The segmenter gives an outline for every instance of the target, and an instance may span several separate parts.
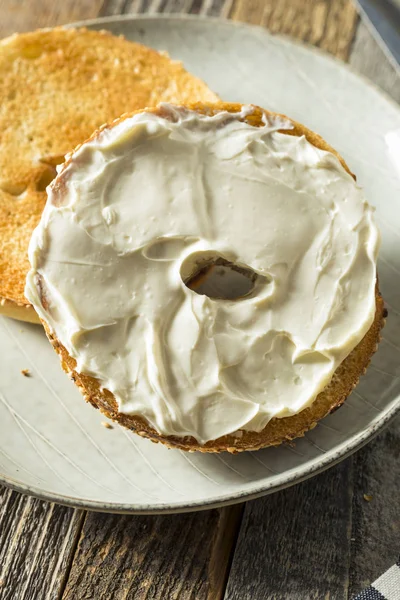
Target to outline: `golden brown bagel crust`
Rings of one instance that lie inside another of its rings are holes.
[[[217,101],[217,97],[203,82],[185,71],[181,63],[171,60],[167,55],[108,33],[62,27],[15,35],[0,41],[0,302],[0,314],[39,323],[37,315],[24,296],[25,277],[29,268],[27,249],[32,232],[38,222],[46,200],[45,188],[55,175],[55,166],[64,161],[64,155],[85,139],[100,126],[126,111],[155,105],[162,101],[182,103],[194,100]]]
[[[63,369],[70,375],[88,402],[107,416],[142,436],[169,446],[189,451],[214,452],[238,452],[248,450],[255,450],[269,446],[275,446],[301,436],[316,425],[319,420],[342,405],[365,371],[373,354],[377,348],[386,313],[383,300],[376,284],[376,309],[374,321],[365,336],[340,365],[336,371],[330,383],[317,397],[311,406],[291,417],[272,419],[261,432],[241,431],[213,440],[201,445],[192,437],[163,436],[156,431],[140,416],[119,413],[115,397],[107,390],[101,388],[99,382],[93,377],[78,373],[75,369],[76,362],[44,323],[47,335],[60,358]],[[293,130],[281,130],[287,135],[303,135],[318,148],[329,151],[336,155],[349,173],[347,165],[334,149],[329,146],[323,139],[300,124],[289,119],[293,125]],[[219,103],[214,105],[198,103],[187,107],[204,114],[214,114],[223,110],[231,112],[239,112],[243,106],[237,104]],[[255,107],[254,112],[243,119],[254,126],[261,126],[263,114],[276,114]],[[54,194],[63,195],[64,181],[61,173],[53,185]],[[161,107],[146,111],[163,116],[167,116]],[[130,115],[125,115],[108,126],[112,127]],[[98,135],[97,131],[88,139],[95,139]],[[43,295],[42,302],[46,307],[46,299]]]

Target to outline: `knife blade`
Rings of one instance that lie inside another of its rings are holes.
[[[361,12],[373,26],[373,33],[390,60],[398,71],[400,68],[400,0],[357,0]]]

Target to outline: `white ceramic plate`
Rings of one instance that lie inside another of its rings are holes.
[[[189,70],[202,78],[225,100],[251,102],[287,114],[321,134],[343,155],[365,189],[369,201],[376,206],[383,242],[379,267],[380,284],[390,312],[381,345],[366,376],[341,409],[327,418],[293,447],[282,447],[234,456],[224,454],[220,456],[188,454],[151,443],[117,427],[109,430],[100,425],[105,418],[84,402],[74,385],[61,370],[56,356],[40,328],[0,318],[0,480],[15,489],[61,503],[114,512],[174,512],[232,503],[266,494],[304,479],[337,462],[361,446],[389,421],[400,407],[400,341],[400,163],[400,117],[400,109],[368,82],[361,79],[339,62],[321,53],[280,37],[271,36],[263,29],[210,19],[145,17],[91,21],[90,27],[104,28],[159,49],[166,49],[173,58],[181,59]],[[19,371],[27,367],[33,376],[24,378]]]

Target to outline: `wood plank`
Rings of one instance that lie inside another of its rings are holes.
[[[347,598],[351,508],[352,504],[352,458],[313,479],[268,497],[246,504],[243,520],[225,595],[225,600],[297,600],[301,598],[320,600],[324,598],[343,600]]]
[[[25,496],[4,488],[0,488],[0,596],[2,600],[37,600],[38,598],[57,599],[67,576],[69,568],[83,520],[83,512],[49,503]]]
[[[124,14],[151,13],[168,13],[175,14],[179,13],[194,14],[213,16],[228,17],[232,6],[233,0],[105,0],[100,12],[100,16],[106,16]]]
[[[352,549],[351,553],[349,598],[363,589],[397,561],[400,550],[400,490],[399,486],[400,478],[400,418],[396,418],[395,423],[361,451],[355,455],[354,464],[354,473],[355,479],[353,508]]]
[[[355,477],[353,511],[352,550],[351,555],[349,597],[359,592],[395,562],[399,552],[400,526],[400,512],[399,508],[400,492],[399,488],[400,476],[400,420],[398,417],[391,427],[354,457],[354,473]],[[400,103],[400,77],[388,60],[365,23],[361,21],[350,58],[350,65],[373,81]],[[364,494],[373,498],[369,502],[364,499]]]
[[[400,77],[373,36],[369,28],[365,22],[361,21],[359,25],[350,57],[350,65],[357,71],[370,79],[400,103]]]
[[[262,3],[258,0],[235,0],[232,9],[231,16],[234,20],[238,20],[264,26],[274,33],[286,34],[318,46],[344,60],[348,58],[355,33],[358,20],[358,15],[352,0],[279,0],[266,0]]]
[[[65,600],[74,600],[78,598],[95,598],[101,600],[133,598],[137,600],[194,599],[199,600],[208,599],[217,600],[222,597],[231,550],[241,518],[242,507],[237,506],[223,509],[179,515],[157,516],[121,516],[89,513],[86,518],[63,598]]]
[[[395,562],[399,552],[400,526],[400,512],[399,508],[400,492],[399,488],[400,476],[400,417],[389,428],[354,457],[355,482],[354,487],[352,544],[350,568],[349,598],[359,592],[380,575]],[[350,65],[364,75],[368,77],[400,103],[400,78],[373,36],[368,25],[361,20],[350,58]],[[364,499],[364,494],[373,498],[369,502]]]
[[[0,38],[8,36],[15,32],[20,32],[29,31],[43,27],[51,27],[76,21],[96,17],[102,4],[102,0],[63,0],[59,2],[52,0],[36,0],[33,2],[23,2],[20,0],[0,0]]]

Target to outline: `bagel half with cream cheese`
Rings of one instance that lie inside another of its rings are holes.
[[[62,365],[91,404],[112,419],[150,440],[189,451],[213,452],[254,450],[298,438],[344,402],[366,369],[378,344],[386,313],[375,273],[379,238],[372,211],[343,159],[319,136],[290,118],[252,106],[198,103],[185,107],[165,105],[125,115],[98,131],[72,153],[49,188],[47,205],[30,244],[31,269],[27,279],[26,295],[39,314]],[[232,300],[202,296],[186,284],[202,267],[220,259],[253,274],[254,286],[246,296]]]

